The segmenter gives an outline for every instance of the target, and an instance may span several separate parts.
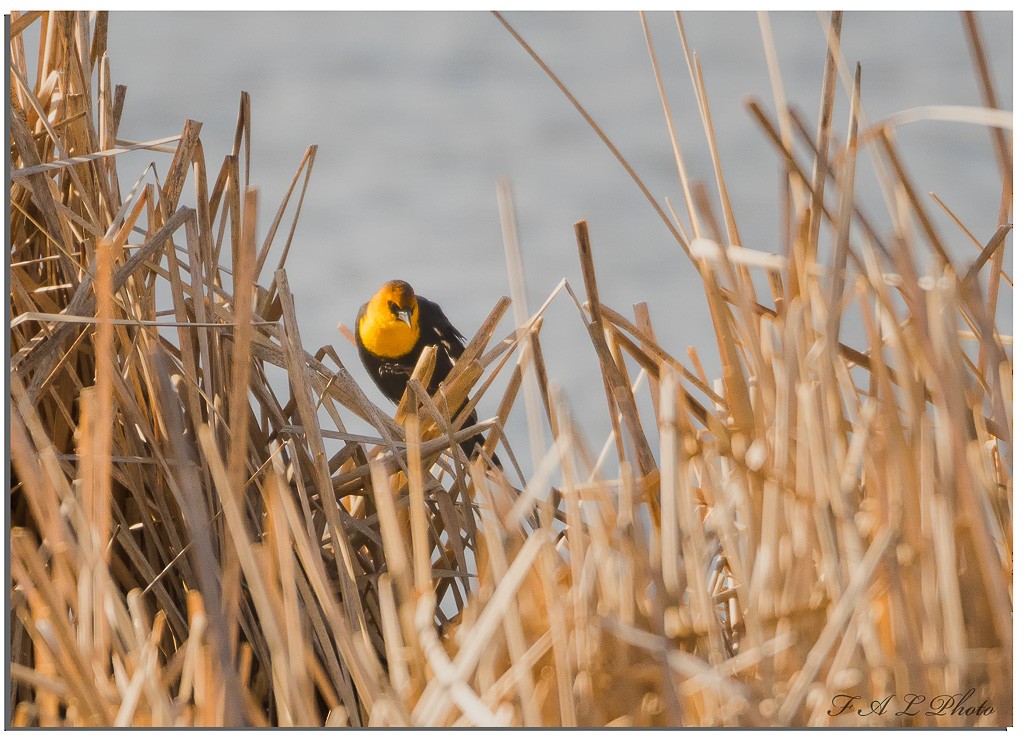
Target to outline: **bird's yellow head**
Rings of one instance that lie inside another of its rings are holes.
[[[408,283],[400,280],[393,280],[384,284],[367,304],[366,312],[360,320],[357,329],[364,346],[374,355],[386,357],[398,357],[409,353],[420,338],[419,307],[414,291]]]

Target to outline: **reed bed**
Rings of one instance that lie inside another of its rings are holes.
[[[305,349],[285,267],[316,147],[308,149],[267,233],[257,233],[258,191],[248,182],[250,103],[243,93],[233,150],[208,166],[199,123],[187,120],[179,135],[145,143],[126,139],[118,124],[128,91],[112,84],[104,14],[35,11],[11,18],[10,455],[9,723],[15,726],[511,726],[1002,725],[1011,724],[1012,365],[996,314],[1012,194],[1009,138],[973,18],[965,16],[986,107],[955,113],[991,128],[1003,192],[994,233],[959,235],[978,255],[959,266],[898,156],[891,120],[868,126],[859,112],[860,75],[841,56],[841,14],[827,18],[823,98],[813,127],[784,104],[766,17],[761,21],[777,96],[773,112],[752,101],[751,113],[781,157],[788,224],[777,254],[744,248],[724,183],[699,60],[676,23],[717,177],[707,190],[689,179],[668,102],[664,110],[684,200],[662,206],[558,78],[499,15],[620,159],[694,266],[707,295],[723,375],[709,378],[695,350],[675,357],[660,344],[643,302],[628,315],[602,302],[586,221],[574,225],[584,283],[561,282],[540,310],[527,310],[510,197],[504,187],[500,199],[513,300],[501,298],[438,393],[431,398],[416,378],[397,412],[373,406],[333,348]],[[609,443],[594,454],[544,369],[543,313],[553,298],[574,300],[603,376],[593,400],[609,405]],[[501,428],[518,402],[529,416],[533,465],[527,479]],[[867,154],[894,219],[882,226],[861,209],[852,183],[867,172]],[[482,458],[466,459],[456,441],[481,430],[507,460],[504,473]],[[128,149],[152,149],[156,160],[128,188],[114,157]],[[898,713],[907,694],[968,696],[955,708]],[[853,100],[845,133],[832,142],[832,109],[840,93]],[[485,394],[498,413],[472,429],[456,430]],[[36,79],[30,79],[22,38],[40,34]],[[864,342],[844,344],[841,327],[860,324]],[[375,429],[370,437],[347,430],[357,416]],[[862,695],[854,710],[840,711],[838,695]],[[644,394],[653,401],[653,425],[637,401]],[[889,707],[870,715],[870,703],[893,694]],[[647,35],[656,84],[663,72]],[[424,355],[416,376],[429,376],[432,356]]]

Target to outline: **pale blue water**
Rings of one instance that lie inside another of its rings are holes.
[[[441,304],[461,331],[470,335],[501,294],[509,294],[495,194],[495,178],[507,175],[514,185],[531,310],[565,277],[584,295],[572,225],[579,218],[589,219],[602,300],[628,316],[635,301],[648,300],[655,329],[665,347],[681,358],[693,344],[711,373],[717,366],[705,299],[693,268],[627,175],[564,97],[490,13],[113,13],[109,23],[112,78],[129,86],[120,137],[142,140],[177,134],[186,117],[204,121],[203,142],[212,173],[231,146],[240,89],[251,93],[253,110],[253,183],[261,188],[262,235],[307,145],[320,144],[317,161],[287,267],[307,348],[332,343],[370,396],[386,404],[361,369],[355,350],[336,330],[387,279],[399,277]],[[519,13],[507,17],[576,94],[659,198],[669,197],[680,212],[681,190],[637,13]],[[777,157],[742,105],[752,95],[774,111],[757,19],[753,13],[684,13],[688,40],[701,59],[726,180],[745,246],[778,252],[780,172]],[[977,105],[981,99],[958,13],[847,13],[842,31],[846,60],[863,64],[863,105],[871,121],[919,105]],[[983,243],[995,229],[1000,179],[986,128],[928,121],[903,127],[897,137],[914,182],[942,197]],[[553,304],[541,335],[549,374],[568,394],[574,413],[595,440],[606,435],[609,423],[593,350],[571,303],[563,295]],[[780,11],[770,15],[787,96],[811,122],[817,111],[825,46],[818,15]],[[690,176],[714,186],[714,176],[673,19],[667,12],[649,16]],[[1002,106],[1011,109],[1011,14],[979,14]],[[885,234],[886,217],[866,157],[859,171],[858,187]],[[933,207],[955,253],[963,259],[977,253]],[[133,181],[152,154],[122,156],[121,183]],[[529,460],[521,412],[508,430],[523,459]],[[834,131],[845,136],[848,106],[839,103]],[[1010,300],[1006,294],[1003,331],[1010,330]],[[482,416],[493,412],[499,398],[485,400]],[[170,156],[157,154],[162,171]]]

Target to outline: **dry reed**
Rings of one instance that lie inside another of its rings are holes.
[[[1009,143],[998,111],[975,112],[991,128],[1004,191],[994,236],[962,235],[980,249],[974,264],[958,270],[893,144],[893,122],[866,127],[859,109],[860,74],[850,75],[840,54],[841,14],[830,18],[823,94],[814,129],[785,106],[766,16],[761,23],[775,91],[775,119],[756,102],[750,111],[780,155],[787,176],[788,232],[778,255],[744,249],[725,186],[699,61],[675,16],[715,172],[717,203],[687,175],[674,118],[661,92],[685,207],[664,209],[555,74],[533,55],[612,149],[698,270],[715,328],[723,378],[711,381],[693,350],[684,362],[660,346],[645,304],[634,305],[632,319],[601,303],[587,223],[575,224],[586,303],[565,280],[559,285],[577,304],[601,369],[612,433],[595,459],[545,372],[541,310],[527,312],[509,191],[499,190],[516,326],[503,340],[492,340],[511,301],[501,298],[436,396],[414,379],[396,418],[371,404],[330,346],[311,354],[303,346],[284,264],[317,148],[309,148],[267,234],[256,234],[257,193],[248,182],[249,104],[243,93],[234,148],[209,177],[198,123],[187,120],[180,136],[135,143],[118,135],[127,90],[111,84],[104,13],[36,12],[11,14],[11,373],[10,723],[16,726],[415,725],[933,725],[1011,724],[1011,362],[995,316],[1011,201]],[[854,195],[854,170],[868,151],[895,220],[884,229],[864,214]],[[500,429],[522,392],[529,410],[533,475],[525,481]],[[125,194],[114,157],[124,150],[173,151],[167,169],[147,168]],[[457,442],[481,430],[509,458],[508,475],[462,453]],[[961,709],[896,715],[907,694],[969,696]],[[978,32],[969,14],[965,23],[988,109],[998,108]],[[843,694],[895,700],[881,715],[836,714]],[[833,145],[830,124],[836,90],[847,90],[853,111],[842,144]],[[497,417],[460,432],[461,422],[486,391],[499,395]],[[22,35],[39,31],[38,78],[29,80]],[[656,435],[647,434],[636,393],[653,399]],[[863,346],[840,342],[843,321],[863,324]],[[377,435],[365,437],[345,429],[354,416],[370,422]],[[754,288],[763,271],[773,304],[761,304]],[[272,366],[288,373],[283,394],[267,378]],[[503,392],[491,385],[508,363],[514,368]],[[662,70],[647,35],[658,91]],[[284,254],[273,270],[266,263],[275,244]],[[611,453],[618,474],[601,474]],[[180,204],[191,187],[196,207]],[[416,376],[430,376],[426,355]]]

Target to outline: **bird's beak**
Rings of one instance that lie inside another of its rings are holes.
[[[400,310],[395,314],[400,320],[404,322],[411,328],[411,310]]]

